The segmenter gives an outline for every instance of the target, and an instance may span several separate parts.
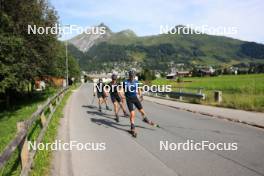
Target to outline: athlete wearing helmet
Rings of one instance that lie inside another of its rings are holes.
[[[147,117],[146,118],[146,113],[145,113],[141,103],[139,99],[138,100],[138,96],[142,98],[142,95],[138,85],[139,84],[137,80],[135,80],[136,73],[134,70],[130,70],[128,73],[129,77],[128,79],[124,81],[123,86],[124,88],[127,105],[128,108],[130,113],[131,132],[131,133],[135,138],[137,135],[137,134],[135,130],[135,110],[134,106],[136,107],[141,114],[143,118],[143,121],[149,124],[153,125],[153,122],[149,121]]]
[[[108,110],[110,110],[110,109],[107,104],[107,96],[105,90],[104,92],[105,87],[105,83],[104,85],[102,78],[99,78],[99,80],[97,84],[94,89],[94,97],[96,92],[97,92],[98,104],[100,113],[102,110],[101,104],[102,105],[104,102],[106,106],[107,111]]]
[[[116,121],[119,122],[119,114],[118,116],[119,109],[120,107],[123,110],[124,116],[128,116],[127,112],[126,112],[123,99],[124,99],[124,95],[122,93],[122,88],[121,84],[117,82],[117,75],[115,74],[113,74],[111,78],[112,78],[112,80],[109,84],[109,88],[110,88],[109,92],[110,94],[111,100],[114,106],[114,110],[116,118]],[[121,87],[121,89],[119,88]],[[118,106],[119,104],[119,107]]]

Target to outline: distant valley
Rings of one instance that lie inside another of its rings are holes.
[[[264,63],[264,45],[253,42],[248,42],[222,36],[218,36],[203,34],[164,34],[149,36],[139,37],[131,30],[124,30],[116,33],[112,32],[110,28],[102,23],[98,26],[104,26],[106,30],[105,34],[86,34],[84,33],[76,36],[68,41],[70,43],[69,48],[70,53],[77,58],[82,69],[89,72],[111,72],[111,70],[121,71],[133,67],[139,69],[145,68],[163,72],[168,72],[172,66],[181,63],[186,67],[190,68],[198,65],[220,67],[228,67],[234,65],[241,65],[246,66],[253,63],[255,64]]]

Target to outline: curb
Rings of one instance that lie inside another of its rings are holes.
[[[194,113],[199,113],[197,114],[205,115],[207,116],[216,118],[225,120],[233,122],[240,123],[255,127],[259,128],[264,129],[264,126],[262,125],[256,124],[252,122],[242,121],[244,120],[234,119],[232,118],[219,115],[215,115],[210,113],[199,111],[195,111],[190,109],[178,107],[177,106],[173,106],[164,104],[149,100],[146,100],[157,104],[158,104],[172,108],[186,111]],[[147,96],[150,97],[160,99],[168,100],[172,101],[176,101],[174,100],[165,98],[161,97],[162,98],[151,96]]]

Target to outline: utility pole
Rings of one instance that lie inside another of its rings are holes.
[[[66,39],[65,44],[65,56],[66,56],[65,60],[66,64],[65,62],[66,68],[66,87],[68,87],[68,81],[69,77],[68,72],[68,43]]]
[[[66,87],[68,87],[69,83],[69,75],[68,60],[68,42],[69,41],[65,40],[65,59],[66,73]],[[68,24],[66,25],[61,25],[64,27],[70,27],[70,25]]]

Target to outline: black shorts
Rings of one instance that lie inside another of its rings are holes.
[[[102,92],[97,92],[97,97],[100,98],[104,98],[102,99],[106,98],[105,94]]]
[[[127,106],[130,112],[134,110],[134,104],[135,106],[138,110],[141,110],[143,108],[141,103],[137,97],[133,97],[131,98],[126,98]]]
[[[111,95],[111,100],[113,103],[117,101],[119,104],[121,101],[121,99],[119,95]]]

